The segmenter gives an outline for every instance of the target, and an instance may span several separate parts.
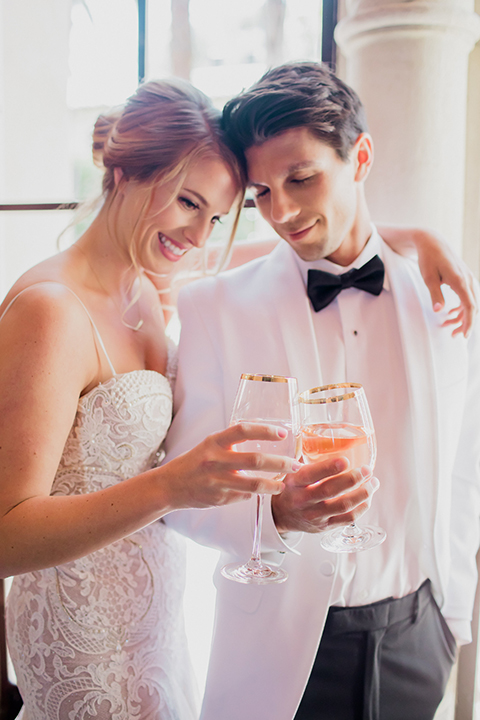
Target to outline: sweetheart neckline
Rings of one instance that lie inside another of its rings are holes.
[[[92,393],[102,387],[106,386],[113,381],[118,381],[127,376],[132,375],[138,373],[151,373],[159,378],[161,378],[166,381],[170,389],[170,383],[167,377],[158,371],[146,369],[137,369],[123,373],[117,373],[109,378],[104,382],[100,382],[83,395],[79,396],[79,402],[88,397]]]

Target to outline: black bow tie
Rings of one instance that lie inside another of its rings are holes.
[[[382,291],[384,279],[384,265],[378,254],[359,269],[352,269],[343,274],[337,275],[319,270],[312,269],[308,270],[308,276],[307,293],[315,311],[318,312],[332,302],[343,289],[354,287],[378,296]]]

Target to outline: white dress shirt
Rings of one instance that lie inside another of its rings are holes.
[[[422,568],[417,546],[420,536],[420,520],[418,498],[415,485],[412,481],[412,433],[405,371],[395,306],[386,275],[383,289],[379,297],[355,288],[344,289],[327,307],[316,313],[312,309],[314,326],[318,344],[323,383],[359,382],[364,386],[376,432],[378,451],[375,472],[381,486],[374,496],[369,510],[358,523],[378,525],[386,529],[387,537],[383,544],[367,551],[339,555],[338,571],[332,595],[332,604],[342,606],[364,605],[390,597],[402,597],[416,590],[428,576],[428,568]],[[307,262],[297,259],[305,284],[308,270],[314,268],[340,275],[352,268],[359,268],[376,255],[382,256],[381,241],[375,228],[363,251],[351,265],[344,267],[326,260]]]

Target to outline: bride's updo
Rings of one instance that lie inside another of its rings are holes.
[[[123,105],[99,116],[94,127],[93,138],[93,157],[95,164],[103,170],[102,197],[109,210],[124,181],[132,180],[138,182],[140,191],[143,195],[139,218],[147,213],[155,187],[173,180],[180,187],[186,174],[191,166],[203,157],[220,157],[228,166],[237,185],[241,200],[246,184],[245,175],[236,157],[224,141],[220,125],[221,113],[213,105],[209,98],[189,83],[178,79],[144,82]],[[138,239],[132,238],[129,252],[133,265],[138,266],[135,249]],[[240,202],[229,243],[223,255],[222,262],[227,256],[238,221]],[[114,172],[117,167],[122,171],[122,181],[116,184]],[[115,228],[115,217],[111,217],[112,222],[111,229]]]
[[[93,155],[96,165],[104,168],[103,191],[105,197],[114,190],[114,167],[120,168],[127,180],[132,179],[140,183],[155,184],[161,181],[169,181],[186,172],[193,162],[206,155],[220,156],[231,169],[240,189],[245,181],[236,158],[223,140],[220,128],[220,111],[215,108],[207,96],[187,82],[177,79],[157,81],[151,81],[141,85],[125,105],[108,113],[100,115],[95,125],[93,136]]]

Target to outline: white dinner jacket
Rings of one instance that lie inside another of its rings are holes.
[[[419,547],[438,602],[446,617],[470,620],[476,583],[475,556],[479,543],[480,491],[480,352],[477,329],[466,342],[463,336],[452,339],[449,329],[441,328],[415,262],[398,256],[383,243],[383,255],[397,312],[405,363],[413,429],[416,478],[421,505],[423,534]],[[167,439],[167,460],[191,448],[208,434],[227,426],[241,372],[288,375],[298,377],[300,391],[322,383],[322,379],[309,301],[291,248],[283,242],[268,256],[218,276],[195,282],[183,289],[178,302],[182,329],[179,351],[179,367],[175,399],[175,417]],[[268,508],[263,531],[263,547],[270,561],[282,563],[290,577],[281,585],[262,586],[234,584],[216,573],[217,603],[214,637],[201,720],[292,720],[303,693],[317,650],[329,604],[336,567],[336,556],[321,549],[317,535],[293,533],[284,541],[277,534]],[[174,528],[200,542],[223,550],[219,566],[234,559],[249,558],[253,533],[253,510],[249,502],[218,509],[174,512],[166,519]],[[386,367],[385,388],[392,382]]]

